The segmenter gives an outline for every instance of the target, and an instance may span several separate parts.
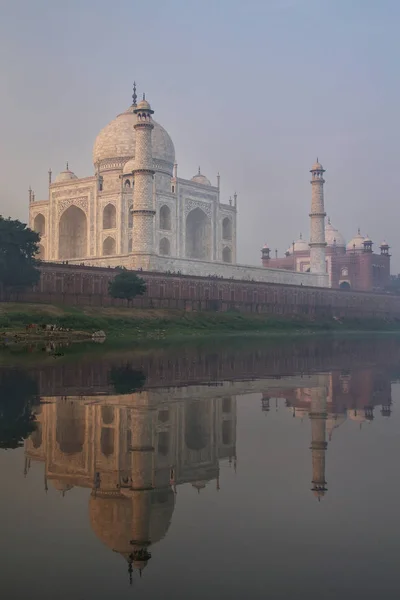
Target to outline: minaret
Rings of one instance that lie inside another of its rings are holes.
[[[153,175],[154,177],[152,150],[152,131],[154,127],[152,116],[154,112],[149,104],[143,95],[143,99],[134,110],[136,117],[136,122],[134,126],[136,139],[135,146],[135,168],[133,169],[134,179],[133,210],[133,219],[134,225],[132,235],[132,242],[133,254],[140,255],[149,255],[154,254],[154,221],[155,215],[153,195]]]
[[[309,244],[310,248],[310,272],[321,275],[327,275],[326,271],[325,252],[326,245],[325,236],[325,224],[324,222],[326,214],[324,208],[324,199],[323,186],[325,182],[323,178],[324,169],[318,161],[312,167],[310,171],[312,175],[311,186],[312,184],[312,193],[310,219],[310,240]]]
[[[326,408],[327,396],[324,386],[310,389],[311,401],[311,408],[309,416],[311,421],[312,438],[311,447],[312,453],[313,485],[312,490],[315,496],[319,499],[325,495],[327,490],[325,478],[325,456],[327,447],[326,434],[327,406]]]

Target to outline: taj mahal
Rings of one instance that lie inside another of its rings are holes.
[[[236,259],[238,201],[236,191],[227,201],[220,195],[220,174],[213,183],[199,170],[190,180],[179,177],[173,141],[167,131],[153,117],[154,112],[145,97],[139,103],[134,85],[131,105],[100,131],[94,143],[93,152],[94,175],[78,178],[67,164],[66,169],[53,178],[49,170],[48,199],[38,201],[33,190],[29,189],[29,225],[41,235],[39,256],[43,261],[64,262],[103,267],[124,267],[144,271],[177,272],[183,275],[211,276],[297,285],[328,287],[328,278],[325,266],[324,206],[323,193],[323,168],[318,162],[311,168],[312,184],[310,254],[310,272],[291,272],[285,268],[239,265]]]

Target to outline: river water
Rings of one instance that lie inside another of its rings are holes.
[[[400,433],[400,338],[382,338],[314,339],[220,343],[138,350],[80,346],[55,354],[41,350],[0,354],[0,466],[1,472],[0,515],[1,597],[17,599],[195,598],[364,599],[399,598],[400,516]]]

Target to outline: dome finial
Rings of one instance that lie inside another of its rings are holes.
[[[331,222],[330,217],[328,217],[328,223],[330,226]]]
[[[69,164],[67,160],[66,165],[66,169],[68,172],[69,168]]]
[[[359,227],[358,229],[358,235],[360,235],[361,234],[360,229]]]
[[[302,240],[302,234],[300,231],[300,240]]]
[[[143,93],[143,101],[145,101],[146,100],[145,93]]]
[[[200,165],[198,168],[198,174],[200,175],[201,174]]]
[[[132,106],[136,107],[137,105],[137,98],[136,87],[136,83],[134,80],[133,87],[132,102]]]

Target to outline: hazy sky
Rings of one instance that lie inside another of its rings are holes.
[[[136,78],[140,93],[145,91],[159,121],[169,132],[175,144],[180,177],[192,177],[198,166],[215,183],[218,170],[221,174],[222,199],[226,200],[237,189],[239,213],[238,261],[259,263],[261,246],[265,242],[282,253],[301,232],[308,238],[308,218],[311,190],[308,171],[317,156],[326,169],[325,203],[328,215],[348,240],[359,228],[378,243],[385,237],[392,247],[395,271],[400,268],[400,252],[396,233],[398,226],[398,159],[400,86],[398,74],[400,3],[396,0],[155,0],[148,2],[134,0],[0,0],[0,161],[0,213],[27,220],[29,184],[35,189],[37,199],[46,199],[48,167],[56,174],[68,163],[77,176],[92,175],[91,149],[98,131],[131,103],[132,83]]]

